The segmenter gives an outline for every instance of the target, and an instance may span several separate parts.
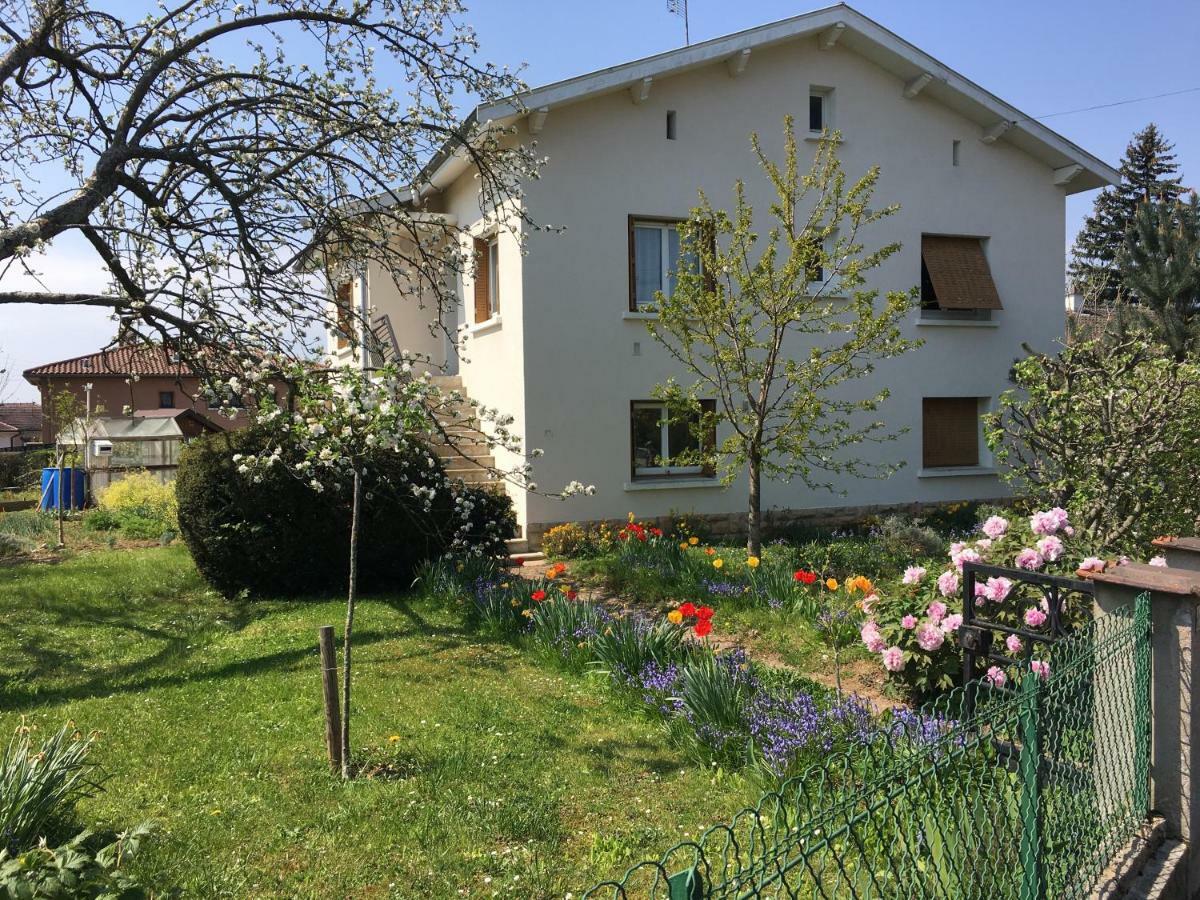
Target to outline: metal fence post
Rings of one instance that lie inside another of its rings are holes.
[[[1026,672],[1020,683],[1020,704],[1018,717],[1021,735],[1021,745],[1018,768],[1021,782],[1020,815],[1022,830],[1020,857],[1022,872],[1020,900],[1043,900],[1045,893],[1041,853],[1040,820],[1040,784],[1039,773],[1041,752],[1039,723],[1040,679],[1035,674]]]
[[[1150,805],[1150,767],[1149,763],[1151,736],[1151,602],[1149,592],[1144,592],[1135,597],[1134,616],[1135,639],[1133,691],[1134,729],[1134,809],[1142,813],[1148,813]]]

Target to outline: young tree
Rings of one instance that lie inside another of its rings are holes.
[[[1122,304],[1117,307],[1116,332],[1121,335],[1134,328],[1143,329],[1165,345],[1178,361],[1182,361],[1195,351],[1200,335],[1200,240],[1200,205],[1193,191],[1188,202],[1175,201],[1147,202],[1139,207],[1117,260],[1123,281],[1138,300],[1137,304]]]
[[[1117,260],[1140,204],[1151,201],[1175,201],[1182,189],[1172,145],[1161,134],[1152,122],[1135,135],[1126,150],[1120,168],[1121,180],[1117,185],[1105,188],[1096,198],[1092,215],[1088,217],[1072,248],[1069,275],[1078,290],[1083,292],[1090,307],[1109,307],[1121,300],[1135,299],[1130,287],[1126,284]]]
[[[736,182],[733,212],[713,208],[704,194],[681,230],[682,257],[696,264],[681,266],[671,296],[657,295],[657,317],[647,323],[650,333],[688,373],[690,385],[670,381],[656,388],[656,396],[666,401],[671,417],[689,421],[701,447],[698,454],[730,483],[742,469],[749,477],[747,550],[757,556],[761,549],[761,484],[763,476],[784,480],[800,478],[808,487],[834,489],[816,473],[887,477],[898,465],[866,461],[853,455],[854,446],[895,438],[882,421],[869,419],[889,394],[884,387],[856,400],[847,394],[846,385],[871,373],[877,360],[901,354],[919,343],[901,338],[899,324],[917,300],[918,290],[889,292],[881,305],[878,290],[864,289],[865,276],[900,248],[896,242],[868,252],[859,232],[898,209],[894,205],[875,211],[869,207],[879,173],[874,167],[850,186],[836,154],[838,134],[821,141],[810,170],[800,173],[793,122],[790,116],[784,122],[785,156],[781,167],[766,156],[756,134],[750,141],[774,193],[769,228],[762,240],[742,181]],[[710,439],[719,427],[727,432],[722,441]],[[700,400],[715,397],[715,408],[705,408]]]
[[[440,306],[454,302],[446,273],[471,264],[459,249],[458,227],[410,213],[427,161],[438,152],[462,152],[477,168],[481,209],[504,208],[519,192],[518,182],[533,171],[533,156],[488,123],[460,123],[454,101],[466,93],[486,102],[513,95],[522,85],[509,71],[476,59],[477,41],[462,21],[460,0],[167,0],[139,19],[124,15],[125,5],[88,0],[18,0],[5,6],[0,38],[0,269],[35,266],[37,252],[72,234],[83,238],[111,279],[111,289],[87,292],[0,290],[0,302],[102,306],[117,313],[121,339],[164,340],[204,371],[219,361],[222,375],[265,353],[302,354],[314,331],[336,326],[325,285],[301,264],[328,253],[361,266],[375,262],[413,297],[422,290]]]
[[[1192,533],[1200,513],[1200,488],[1194,475],[1200,463],[1200,378],[1193,363],[1178,364],[1161,344],[1137,333],[1118,340],[1093,340],[1070,345],[1054,356],[1031,352],[1013,367],[1014,388],[1001,396],[998,411],[985,419],[986,438],[1007,478],[1042,506],[1058,506],[1067,509],[1084,545],[1097,552],[1142,552],[1146,541],[1158,535]]]

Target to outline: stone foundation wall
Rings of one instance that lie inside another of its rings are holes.
[[[866,519],[898,514],[915,518],[930,510],[946,506],[944,502],[926,504],[915,502],[906,504],[849,506],[797,509],[773,509],[764,511],[764,532],[769,536],[772,530],[797,526],[834,527],[859,523]],[[645,517],[640,520],[669,531],[680,518],[702,523],[710,531],[714,541],[741,543],[746,537],[746,513],[708,514],[681,513],[656,517]],[[525,535],[530,550],[540,549],[543,533],[564,522],[539,522],[526,524]],[[577,524],[586,527],[598,527],[604,523],[615,530],[628,523],[625,519],[604,520],[575,520]],[[1013,501],[1012,497],[973,499],[969,502],[1009,505]]]

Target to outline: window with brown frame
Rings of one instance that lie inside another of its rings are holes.
[[[979,435],[980,397],[927,397],[922,400],[922,431],[923,437],[922,468],[944,468],[978,466],[980,462]]]
[[[701,423],[700,415],[696,415],[690,421],[670,420],[666,406],[660,401],[647,400],[631,402],[631,477],[637,479],[689,476],[712,477],[716,473],[704,457],[712,452],[716,443],[715,428],[710,426],[702,441],[695,432]],[[701,400],[702,415],[710,418],[715,412],[715,400]]]
[[[977,237],[934,235],[922,235],[921,252],[921,304],[924,311],[969,311],[973,313],[1003,309],[984,251],[982,239]]]
[[[500,306],[499,257],[499,247],[498,236],[490,239],[474,238],[474,244],[476,259],[476,265],[474,289],[475,324],[483,323],[499,315]]]
[[[337,329],[336,342],[336,348],[340,350],[348,346],[350,342],[350,336],[354,333],[353,282],[344,282],[337,287],[335,298],[336,310],[336,325]]]

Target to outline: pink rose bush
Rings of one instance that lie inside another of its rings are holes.
[[[963,623],[962,604],[963,566],[970,561],[1040,573],[1072,575],[1078,567],[1102,565],[1096,557],[1086,557],[1074,544],[1074,533],[1065,510],[1055,507],[1026,517],[991,515],[981,524],[977,536],[951,544],[943,570],[915,563],[899,574],[891,590],[878,590],[862,630],[863,646],[878,657],[882,668],[920,697],[952,687],[961,677],[961,655],[956,634]],[[1029,589],[1019,590],[1011,579],[1000,577],[979,577],[975,584],[975,607],[990,620],[1029,631],[1049,633],[1049,611],[1037,602],[1041,595]],[[1012,666],[995,666],[987,677],[1001,687],[1023,667],[1030,642],[1013,635],[999,646],[1012,660]],[[1063,614],[1068,625],[1078,625],[1091,615],[1089,605],[1069,600]],[[1032,668],[1039,677],[1048,677],[1048,663],[1035,660]]]

